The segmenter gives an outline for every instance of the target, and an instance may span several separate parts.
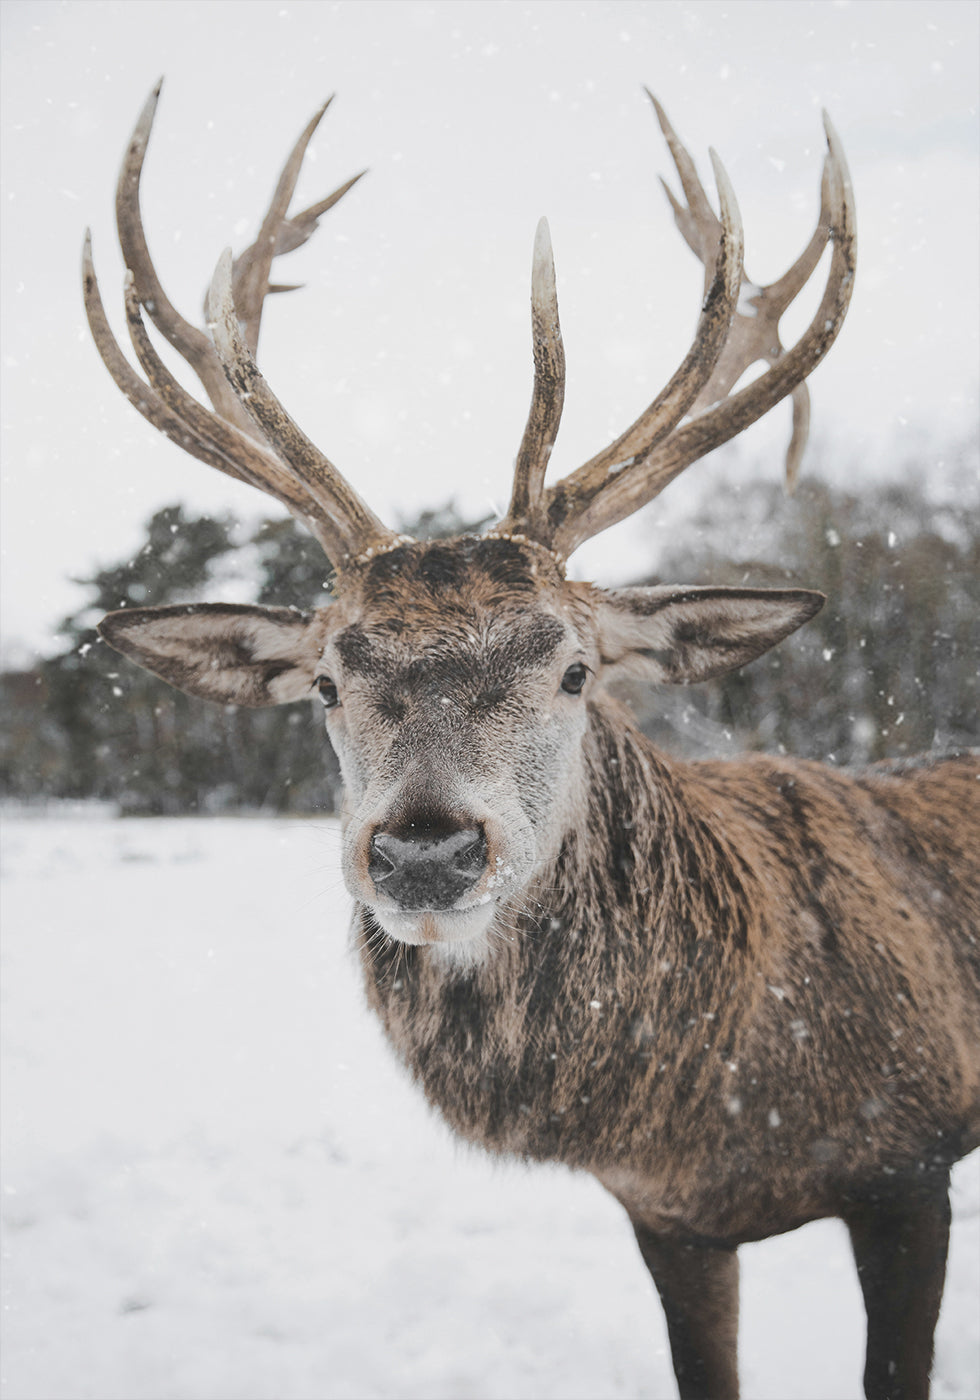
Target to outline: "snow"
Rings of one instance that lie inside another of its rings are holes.
[[[595,1182],[568,1173],[493,1163],[455,1143],[399,1070],[366,1008],[347,935],[348,904],[339,875],[339,831],[332,821],[252,819],[137,821],[85,813],[40,819],[11,814],[4,823],[4,1396],[9,1400],[303,1400],[658,1397],[675,1395],[660,1312],[623,1213]],[[742,1368],[746,1400],[858,1397],[863,1347],[860,1297],[842,1226],[828,1221],[743,1250]],[[980,1395],[980,1155],[956,1169],[951,1267],[937,1345],[935,1400],[969,1400]]]

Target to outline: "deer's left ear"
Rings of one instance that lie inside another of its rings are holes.
[[[824,594],[800,589],[775,590],[704,587],[660,586],[598,591],[592,597],[597,616],[601,664],[656,682],[688,684],[714,677],[753,661],[815,615],[824,604]]]

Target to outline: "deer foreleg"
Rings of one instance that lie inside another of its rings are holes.
[[[681,1400],[738,1400],[737,1343],[738,1319],[738,1259],[734,1248],[663,1238],[636,1221],[632,1222],[640,1250],[660,1296],[666,1319],[674,1370]]]
[[[933,1341],[944,1286],[950,1218],[947,1172],[939,1178],[865,1200],[846,1218],[865,1302],[868,1326],[864,1387],[867,1400],[928,1400]]]

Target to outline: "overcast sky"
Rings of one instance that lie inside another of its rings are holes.
[[[978,7],[970,0],[602,0],[598,3],[387,0],[139,0],[6,0],[2,7],[4,645],[49,646],[54,622],[84,596],[67,581],[132,550],[150,511],[179,498],[192,509],[261,514],[265,501],[168,445],[122,400],[86,339],[77,269],[84,225],[91,224],[104,292],[119,323],[121,267],[113,242],[112,197],[117,166],[139,108],[161,72],[167,77],[143,182],[150,244],[171,298],[194,319],[218,252],[249,241],[286,151],[315,107],[332,91],[339,95],[320,132],[298,198],[308,203],[366,165],[371,173],[325,220],[313,242],[280,265],[282,276],[308,285],[270,308],[259,358],[285,405],[382,515],[457,498],[467,510],[504,504],[530,393],[528,282],[533,229],[542,212],[551,219],[569,371],[566,410],[553,470],[572,470],[639,413],[684,355],[700,301],[700,271],[675,230],[655,177],[670,166],[641,84],[656,91],[706,174],[708,145],[718,148],[740,196],[751,276],[772,281],[805,246],[817,214],[824,106],[841,132],[856,187],[860,244],[857,294],[841,339],[812,379],[814,428],[840,474],[887,473],[913,456],[941,487],[947,448],[977,422]],[[627,523],[575,556],[578,568],[614,582],[617,564],[656,522]],[[743,454],[777,477],[789,414],[785,406],[747,436]],[[669,493],[675,513],[718,476],[698,467]]]

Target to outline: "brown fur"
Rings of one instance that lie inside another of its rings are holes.
[[[454,1130],[489,1150],[591,1171],[624,1205],[663,1300],[682,1398],[736,1396],[737,1246],[834,1214],[848,1222],[870,1315],[866,1394],[873,1400],[924,1398],[945,1262],[949,1165],[980,1142],[980,879],[974,854],[980,821],[980,763],[975,755],[878,766],[857,774],[770,756],[685,765],[656,752],[603,683],[623,671],[659,679],[695,680],[758,654],[809,617],[821,599],[798,590],[638,589],[611,593],[562,579],[547,551],[506,539],[402,545],[344,576],[337,603],[314,614],[211,606],[117,613],[104,624],[107,637],[143,664],[197,693],[241,703],[279,703],[327,683],[327,722],[346,777],[344,875],[358,902],[356,918],[368,996],[398,1054]],[[376,840],[430,853],[446,831],[486,853],[472,879],[443,865],[431,878],[432,904],[388,897]]]
[[[854,776],[794,761],[754,758],[731,763],[675,765],[656,753],[617,705],[605,699],[593,707],[587,743],[590,792],[583,829],[568,833],[556,865],[500,919],[515,930],[479,968],[449,973],[428,948],[405,948],[377,935],[368,911],[359,913],[368,994],[394,1045],[433,1102],[459,1133],[493,1150],[566,1163],[594,1172],[641,1219],[661,1230],[742,1243],[840,1212],[842,1201],[870,1176],[917,1170],[922,1161],[948,1163],[977,1143],[980,1022],[980,886],[967,833],[980,815],[980,764],[966,756],[898,774],[885,767]]]

